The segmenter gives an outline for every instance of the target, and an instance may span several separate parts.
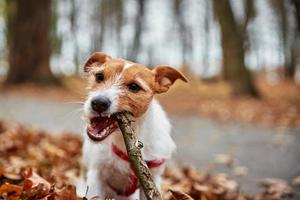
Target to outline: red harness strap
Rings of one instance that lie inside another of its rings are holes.
[[[134,172],[132,168],[131,167],[129,173],[130,185],[126,189],[125,191],[121,191],[115,188],[111,185],[110,186],[118,195],[127,196],[129,196],[133,194],[139,186],[139,182],[137,177]],[[129,160],[128,155],[117,146],[118,145],[112,144],[112,150],[117,156],[123,160],[128,162]],[[158,167],[164,163],[165,161],[165,159],[158,159],[160,160],[155,160],[145,161],[148,167],[150,168],[154,168]]]

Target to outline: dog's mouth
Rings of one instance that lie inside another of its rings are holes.
[[[103,140],[116,130],[118,127],[117,121],[112,117],[108,116],[107,117],[99,116],[100,117],[95,117],[90,120],[90,123],[87,128],[87,133],[90,138],[95,141],[101,141]]]

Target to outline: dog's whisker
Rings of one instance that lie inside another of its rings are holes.
[[[75,114],[81,113],[82,112],[83,114],[84,108],[78,108],[76,109],[75,109],[69,112],[64,115],[64,118],[67,118]]]
[[[81,101],[74,101],[72,102],[66,102],[63,104],[78,104],[83,105],[85,103]]]
[[[89,186],[87,185],[85,193],[84,199],[87,199],[88,192],[89,190]]]

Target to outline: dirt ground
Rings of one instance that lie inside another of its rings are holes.
[[[260,92],[261,98],[257,99],[246,97],[234,97],[230,95],[231,90],[228,84],[220,81],[216,82],[201,81],[194,78],[189,78],[189,83],[183,83],[178,81],[166,94],[157,95],[157,97],[168,112],[175,115],[194,115],[224,122],[232,122],[234,121],[249,124],[256,124],[260,126],[269,127],[294,128],[300,127],[300,87],[290,82],[281,82],[275,85],[270,85],[263,79],[256,79],[256,85]],[[65,78],[63,82],[63,88],[51,87],[39,87],[35,85],[29,84],[19,86],[0,90],[1,93],[25,96],[32,96],[45,99],[50,99],[65,102],[82,102],[85,97],[85,81],[77,77],[73,78]]]

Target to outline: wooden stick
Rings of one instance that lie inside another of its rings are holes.
[[[142,144],[137,138],[135,133],[134,132],[133,127],[134,123],[134,119],[131,113],[127,112],[121,112],[123,113],[119,113],[115,116],[123,136],[126,147],[129,160],[134,171],[139,180],[140,183],[148,200],[162,200],[161,194],[159,192],[153,180],[152,176],[148,167],[146,163],[142,157],[140,149],[142,148]]]

